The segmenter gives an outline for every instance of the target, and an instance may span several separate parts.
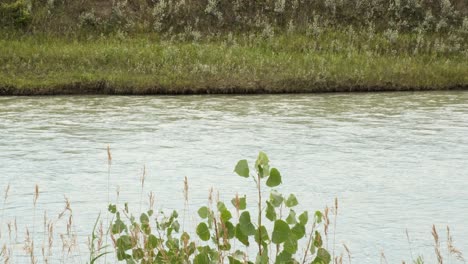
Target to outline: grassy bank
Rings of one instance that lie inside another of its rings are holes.
[[[119,1],[84,0],[76,1],[6,0],[0,7],[0,95],[80,94],[181,94],[204,93],[259,93],[410,90],[468,89],[468,7],[463,0],[404,0],[394,1],[372,0],[340,0],[296,1],[274,0],[250,1],[203,0]]]
[[[440,36],[425,36],[426,40],[418,45],[418,34],[399,35],[397,42],[391,42],[382,34],[373,35],[342,31],[329,31],[318,36],[292,35],[282,35],[265,38],[259,37],[229,37],[198,41],[172,41],[160,39],[155,35],[138,35],[122,38],[111,36],[86,39],[44,36],[6,37],[0,40],[0,95],[69,94],[106,93],[117,94],[149,94],[232,93],[358,91],[449,89],[468,88],[468,55],[465,43],[453,43]],[[456,50],[452,48],[461,44],[463,48]]]

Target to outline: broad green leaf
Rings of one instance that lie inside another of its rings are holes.
[[[315,254],[317,249],[312,242],[310,249],[310,252],[313,256]]]
[[[256,242],[258,243],[260,242],[264,242],[269,241],[269,238],[267,228],[266,230],[265,226],[261,226],[261,228],[257,229],[254,237]],[[261,241],[259,240],[260,230],[261,232]]]
[[[250,173],[249,170],[248,164],[247,160],[240,160],[237,164],[234,171],[240,176],[248,178]]]
[[[315,214],[315,218],[317,223],[321,223],[322,221],[323,216],[322,212],[318,211],[316,211]]]
[[[242,232],[247,236],[250,236],[255,234],[255,226],[251,223],[251,219],[250,214],[248,211],[245,211],[241,213],[239,220],[240,227]]]
[[[119,261],[126,260],[132,259],[130,255],[125,253],[125,250],[118,248],[117,251],[117,258]]]
[[[224,222],[230,220],[232,217],[232,215],[223,202],[218,202],[217,206],[219,211],[221,214],[221,218]]]
[[[143,225],[142,223],[140,227],[143,232],[147,235],[149,235],[151,232],[151,228],[149,223],[144,223]]]
[[[270,220],[271,221],[275,221],[277,217],[275,209],[272,204],[268,201],[265,203],[267,203],[266,214],[266,218]]]
[[[249,246],[249,243],[248,236],[243,233],[241,229],[240,224],[237,224],[236,227],[236,237],[240,242],[246,246]]]
[[[159,243],[159,239],[155,236],[151,234],[148,237],[148,241],[146,245],[146,248],[151,249],[151,250],[156,248],[157,247]]]
[[[275,168],[272,168],[270,171],[270,175],[267,180],[266,183],[267,186],[271,187],[275,187],[281,184],[282,182],[282,178],[279,171]]]
[[[198,211],[198,215],[203,219],[206,219],[207,218],[209,214],[209,210],[208,207],[204,206],[202,207],[200,207]]]
[[[288,224],[282,220],[276,220],[274,224],[274,227],[272,235],[272,242],[276,244],[280,244],[286,241],[286,240],[290,234],[290,228]]]
[[[117,248],[124,251],[128,250],[132,248],[132,242],[131,237],[127,235],[123,235],[117,239],[116,244]]]
[[[117,212],[117,208],[116,205],[110,204],[109,203],[108,210],[108,211],[112,213],[113,214],[115,214]]]
[[[257,159],[255,166],[260,177],[263,178],[269,176],[270,172],[269,164],[269,160],[267,156],[264,152],[260,152]]]
[[[137,248],[137,249],[132,250],[132,255],[135,260],[139,260],[143,258],[144,256],[144,252],[141,248]]]
[[[245,262],[235,259],[234,257],[230,256],[228,256],[229,264],[242,264]]]
[[[231,201],[231,202],[236,209],[238,207],[239,210],[245,210],[246,208],[246,196],[242,197],[239,197],[237,201],[236,198],[233,198]]]
[[[112,234],[119,234],[127,228],[125,224],[122,220],[118,219],[117,219],[112,226]]]
[[[218,202],[217,205],[218,211],[221,211],[219,212],[226,210],[227,210],[227,208],[223,202]]]
[[[210,233],[207,225],[205,224],[207,223],[201,223],[197,226],[196,231],[197,235],[199,236],[201,240],[206,241],[208,241],[210,238]]]
[[[171,215],[171,219],[177,218],[178,216],[178,212],[175,210],[174,209]]]
[[[305,226],[298,223],[298,224],[295,225],[291,230],[292,233],[299,239],[300,239],[305,236],[305,232],[306,232]]]
[[[205,264],[210,263],[210,259],[208,254],[204,252],[202,253],[201,253],[195,256],[194,260],[193,261],[194,264]]]
[[[318,248],[321,247],[322,247],[323,243],[321,235],[318,231],[315,231],[315,235],[313,245],[314,243],[314,246]]]
[[[148,215],[147,215],[144,213],[142,213],[140,217],[140,220],[141,224],[149,224],[150,221]]]
[[[222,233],[221,233],[223,237],[227,234],[227,238],[230,239],[232,239],[235,235],[235,227],[230,221],[226,221],[225,223],[224,221],[224,228],[223,226],[220,228],[223,228]]]
[[[298,203],[297,199],[294,194],[290,194],[286,201],[285,200],[285,205],[288,207],[293,207],[297,205],[298,205]]]
[[[299,214],[298,220],[299,218],[299,223],[304,226],[307,224],[308,220],[308,213],[309,212],[305,211],[300,215]]]
[[[171,226],[174,230],[174,231],[178,233],[180,229],[180,225],[178,221],[177,220],[173,222]]]
[[[323,249],[324,248],[319,248],[317,252],[317,253],[316,257],[312,263],[313,264],[329,264],[331,261],[331,257],[327,250]]]
[[[221,244],[219,245],[219,249],[223,251],[229,251],[231,248],[231,244],[230,246],[229,241],[225,241],[224,243],[226,244]]]
[[[189,241],[190,239],[190,235],[186,232],[184,232],[181,236],[181,241],[185,242],[183,241]]]
[[[269,163],[269,159],[267,155],[267,154],[262,151],[260,151],[256,161],[256,167],[260,165],[262,166],[270,164]]]
[[[292,254],[289,253],[283,250],[277,257],[275,263],[280,263],[282,264],[289,263],[287,264],[291,263],[292,258]]]
[[[226,210],[222,211],[221,212],[221,218],[224,222],[230,220],[232,217],[232,213],[231,215],[230,211]]]
[[[282,203],[284,199],[282,195],[278,192],[276,190],[272,190],[270,194],[270,199],[269,199],[271,203],[274,207],[279,207]]]
[[[291,209],[289,214],[287,218],[286,217],[286,221],[289,225],[293,225],[297,223],[296,216],[296,215],[295,211]]]
[[[246,255],[245,253],[239,250],[236,250],[232,255],[232,257],[238,260],[244,261],[243,260],[245,259]]]
[[[268,254],[265,254],[265,252],[261,255],[257,254],[257,255],[256,259],[255,264],[268,264],[269,262]]]
[[[297,252],[298,246],[297,240],[298,240],[294,234],[290,234],[286,240],[284,244],[284,251],[285,251],[293,255],[294,254]]]

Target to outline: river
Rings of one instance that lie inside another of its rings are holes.
[[[285,193],[295,193],[302,207],[310,211],[321,210],[327,205],[332,205],[335,197],[340,201],[336,233],[336,250],[341,253],[343,243],[349,247],[354,263],[380,263],[382,251],[389,263],[398,263],[423,254],[427,263],[435,263],[431,226],[436,224],[441,238],[445,240],[445,226],[450,225],[456,247],[468,255],[468,92],[428,92],[406,93],[385,93],[291,95],[142,97],[134,96],[0,97],[0,186],[3,190],[10,184],[9,196],[4,206],[1,245],[7,241],[7,223],[16,217],[20,234],[35,223],[38,236],[42,233],[42,220],[46,211],[49,218],[56,218],[64,206],[64,195],[70,200],[74,218],[74,228],[80,242],[81,259],[72,261],[78,263],[86,262],[86,240],[100,211],[105,219],[108,197],[114,204],[119,190],[119,203],[129,202],[130,208],[138,212],[147,205],[147,193],[155,192],[157,209],[183,209],[183,182],[186,175],[189,183],[188,225],[195,223],[197,206],[206,204],[210,187],[219,190],[221,200],[228,202],[237,193],[246,193],[248,201],[255,202],[254,183],[233,174],[233,168],[238,160],[246,158],[252,163],[260,150],[268,153],[272,165],[282,172],[284,185],[279,190]],[[40,191],[35,211],[33,209],[33,194],[36,183]],[[145,166],[146,175],[143,193],[139,182]],[[112,164],[108,167],[106,146],[111,148]],[[21,251],[12,255],[21,260]],[[108,169],[110,169],[110,183],[108,187]]]

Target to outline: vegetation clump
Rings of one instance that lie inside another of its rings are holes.
[[[237,195],[231,201],[231,207],[220,201],[214,201],[211,193],[208,205],[199,208],[198,213],[200,220],[196,228],[196,234],[198,238],[193,238],[180,226],[177,210],[168,215],[161,213],[157,217],[151,208],[137,218],[131,214],[127,205],[121,210],[117,210],[116,205],[111,204],[108,209],[115,217],[111,227],[111,234],[116,247],[117,259],[129,263],[223,263],[227,262],[232,263],[300,263],[327,264],[331,262],[332,257],[325,247],[317,225],[322,223],[323,214],[319,210],[312,214],[306,211],[300,213],[294,208],[299,204],[294,194],[286,196],[273,189],[282,183],[281,173],[275,168],[271,168],[266,153],[260,152],[254,167],[256,173],[251,173],[246,160],[240,160],[234,170],[239,176],[252,179],[258,191],[257,203],[254,207],[247,204],[247,197]],[[253,244],[257,249],[255,258],[249,258],[249,252],[243,249]],[[269,197],[263,197],[262,188],[269,188]],[[300,256],[299,245],[305,245],[306,249],[304,254]]]

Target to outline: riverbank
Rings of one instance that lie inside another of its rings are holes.
[[[385,35],[339,31],[328,31],[316,36],[286,34],[269,37],[253,36],[227,36],[209,40],[191,41],[170,41],[148,34],[122,37],[114,36],[89,37],[85,38],[39,35],[3,36],[0,41],[0,95],[113,94],[184,94],[301,93],[324,92],[438,90],[468,89],[468,61],[467,42],[454,43],[440,35],[426,35],[421,43],[417,34],[401,34],[396,41],[389,41]]]

